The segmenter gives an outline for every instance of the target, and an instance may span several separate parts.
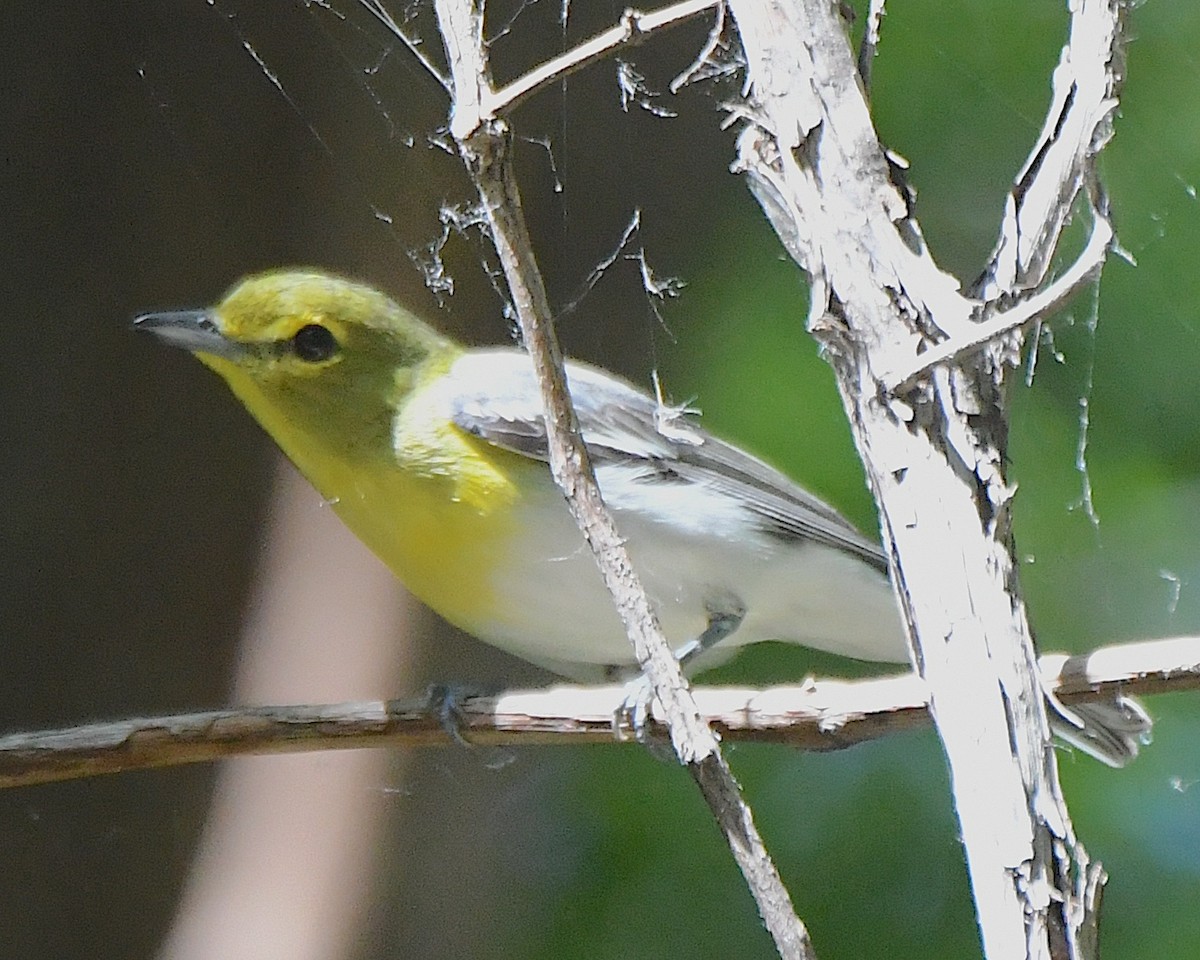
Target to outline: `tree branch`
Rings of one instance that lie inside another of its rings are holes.
[[[1070,302],[1081,289],[1098,278],[1113,239],[1113,230],[1107,218],[1096,215],[1087,245],[1076,260],[1063,274],[1041,290],[1018,301],[1012,306],[993,313],[989,318],[926,350],[906,369],[898,371],[884,371],[883,378],[893,392],[902,392],[913,387],[917,378],[950,361],[961,362],[972,353],[1008,333],[1020,330],[1031,323],[1047,319]]]
[[[683,0],[665,8],[649,12],[626,8],[616,25],[535,68],[499,90],[485,97],[481,105],[481,116],[488,118],[498,117],[510,111],[523,100],[552,83],[621,49],[638,45],[650,36],[687,21],[702,13],[720,7],[724,0]]]
[[[1055,79],[1055,104],[1010,200],[1005,237],[972,297],[930,257],[904,194],[897,189],[871,119],[843,26],[828,0],[729,0],[747,56],[750,86],[737,162],[784,245],[811,278],[810,328],[826,348],[877,503],[899,600],[906,616],[914,664],[930,686],[933,715],[947,754],[985,953],[994,960],[1019,956],[1079,958],[1092,953],[1102,872],[1076,840],[1060,787],[1030,630],[1019,591],[1010,533],[1012,489],[1005,477],[1007,426],[1003,373],[1019,357],[1021,327],[975,351],[947,347],[947,360],[914,379],[887,376],[887,371],[909,371],[943,341],[970,346],[979,320],[1040,285],[1079,190],[1087,185],[1094,210],[1105,212],[1091,169],[1095,153],[1107,139],[1115,101],[1118,9],[1115,0],[1082,0],[1072,5],[1072,32]]]
[[[89,724],[63,729],[9,734],[0,738],[0,789],[124,772],[212,761],[229,757],[341,749],[453,746],[458,742],[443,723],[443,706],[427,697],[409,701],[368,701],[334,704],[249,707]],[[812,752],[835,750],[929,724],[927,687],[915,674],[849,681],[827,679],[765,689],[702,687],[693,689],[700,711],[725,741],[773,742]],[[516,690],[465,699],[456,711],[461,735],[474,746],[521,746],[612,742],[612,717],[626,695],[623,686],[581,687],[565,685],[529,691]],[[1069,705],[1114,694],[1153,694],[1200,689],[1200,637],[1187,636],[1107,647],[1081,656],[1045,655],[1039,661],[1048,690]],[[657,710],[651,720],[651,734],[664,737],[667,730]]]
[[[674,751],[695,780],[727,840],[781,956],[787,960],[806,960],[814,955],[806,928],[796,915],[787,892],[753,822],[752,815],[712,733],[700,713],[600,493],[568,391],[561,353],[554,331],[552,313],[525,222],[517,183],[510,162],[510,132],[505,122],[489,112],[494,97],[483,39],[483,11],[470,0],[435,0],[455,90],[450,129],[478,194],[504,274],[520,328],[537,376],[543,403],[551,472],[595,558],[642,669],[666,715]]]

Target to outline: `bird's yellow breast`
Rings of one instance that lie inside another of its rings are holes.
[[[519,540],[517,517],[522,501],[553,484],[545,465],[483,442],[455,426],[437,385],[454,356],[450,356],[428,366],[396,405],[378,397],[377,408],[366,417],[379,428],[370,432],[355,422],[339,425],[290,403],[235,365],[210,357],[209,361],[292,461],[351,529],[419,599],[455,624],[475,634],[484,633],[505,600],[494,588],[496,567],[511,561],[511,546]],[[373,431],[377,439],[367,443],[359,441]]]
[[[493,574],[499,565],[511,562],[512,545],[519,539],[516,515],[521,502],[531,490],[552,482],[544,465],[490,445],[460,430],[437,411],[428,410],[419,391],[395,416],[391,454],[368,463],[345,463],[331,457],[298,465],[326,497],[349,528],[375,552],[418,598],[450,621],[472,632],[479,632],[505,600],[495,595]]]

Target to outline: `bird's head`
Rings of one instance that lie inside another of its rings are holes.
[[[282,270],[255,275],[239,281],[215,307],[144,314],[135,321],[136,328],[150,331],[169,344],[187,349],[224,378],[232,390],[264,427],[287,448],[286,435],[295,431],[329,444],[379,447],[378,439],[388,431],[396,404],[412,389],[414,377],[428,360],[454,355],[456,348],[427,325],[373,288],[320,272]]]

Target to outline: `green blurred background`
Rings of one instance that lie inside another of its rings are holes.
[[[0,289],[14,338],[0,355],[5,506],[0,526],[1,728],[11,730],[225,704],[271,491],[273,451],[200,365],[132,336],[126,321],[143,309],[208,303],[243,272],[278,264],[316,264],[373,281],[466,341],[507,342],[512,332],[484,270],[478,231],[451,235],[442,252],[455,292],[434,297],[416,264],[442,230],[438,210],[470,199],[457,162],[433,134],[445,117],[445,97],[405,50],[352,2],[51,3],[0,6]],[[1101,284],[1043,337],[1032,385],[1014,384],[1013,474],[1020,487],[1017,530],[1031,615],[1044,649],[1082,650],[1109,642],[1200,631],[1200,485],[1197,481],[1200,211],[1200,17],[1178,0],[1140,6],[1131,15],[1127,89],[1104,170],[1127,259],[1112,258]],[[803,332],[804,290],[740,181],[727,173],[733,135],[719,131],[721,86],[653,98],[677,118],[621,105],[612,64],[599,64],[535,99],[515,115],[523,189],[554,302],[579,304],[559,321],[566,349],[646,384],[655,368],[675,401],[693,401],[713,429],[776,462],[869,528],[874,520],[828,370]],[[380,876],[350,957],[772,957],[743,884],[686,775],[633,747],[427,752],[377,787],[395,809]],[[822,958],[975,956],[976,934],[940,753],[932,734],[909,734],[826,757],[769,747],[731,746],[730,756]],[[1067,19],[1062,3],[918,1],[889,7],[873,99],[884,141],[911,162],[924,232],[945,266],[970,281],[990,250],[1007,186],[1038,132]],[[153,956],[166,931],[204,817],[212,770],[196,768],[0,792],[0,956],[64,960]],[[1104,902],[1103,944],[1107,957],[1194,957],[1199,930],[1200,814],[1200,698],[1155,698],[1156,741],[1128,771],[1064,754],[1062,772],[1080,836],[1113,874]],[[622,2],[575,4],[564,32],[558,4],[494,6],[496,67],[505,78],[616,21]],[[428,681],[532,682],[545,677],[425,617],[420,668],[397,694],[420,691]],[[738,680],[861,672],[862,666],[764,644],[723,672]],[[633,51],[630,60],[656,92],[689,63],[706,29],[693,24]],[[649,303],[635,262],[623,257],[583,296],[592,266],[611,255],[636,207],[643,225],[626,254],[643,248],[654,272],[687,281],[677,300]],[[1088,400],[1087,462],[1098,527],[1081,507],[1080,398]],[[395,13],[435,56],[428,8],[409,5]]]

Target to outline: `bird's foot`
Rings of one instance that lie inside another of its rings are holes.
[[[471,697],[481,695],[483,691],[460,684],[431,684],[426,691],[427,708],[435,715],[443,731],[455,742],[461,746],[470,748],[475,746],[464,737],[462,732],[465,725],[465,719],[462,709],[462,704]]]

